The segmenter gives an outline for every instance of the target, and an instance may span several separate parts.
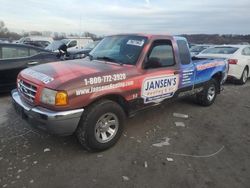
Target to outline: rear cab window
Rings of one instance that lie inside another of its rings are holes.
[[[181,64],[186,65],[191,63],[191,57],[187,42],[184,40],[177,40],[177,44],[179,52],[179,56],[180,58]]]

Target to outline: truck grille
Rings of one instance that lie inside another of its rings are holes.
[[[17,82],[19,92],[29,101],[32,102],[34,102],[35,96],[37,91],[37,87],[33,85],[22,80],[18,80],[18,84]]]

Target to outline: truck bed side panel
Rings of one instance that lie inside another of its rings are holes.
[[[216,73],[220,73],[224,74],[226,73],[226,69],[227,63],[222,59],[207,59],[203,60],[199,60],[193,61],[194,64],[196,68],[195,85],[198,84],[208,81],[212,78],[212,76],[216,74]]]

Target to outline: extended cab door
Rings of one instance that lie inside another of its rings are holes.
[[[146,104],[158,103],[168,98],[172,98],[178,89],[179,79],[179,69],[175,54],[173,45],[172,40],[168,39],[155,39],[152,43],[146,56],[142,67],[143,71],[142,78],[140,81],[141,89],[141,96],[143,99],[143,103]]]
[[[180,91],[184,91],[183,92],[192,90],[194,85],[195,75],[195,66],[192,62],[190,53],[189,49],[188,44],[185,38],[179,37],[175,37],[176,42],[177,42],[179,59],[180,65],[180,80],[179,85]]]

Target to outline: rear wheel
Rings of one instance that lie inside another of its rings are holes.
[[[198,104],[205,106],[209,106],[214,103],[215,100],[218,92],[218,87],[219,89],[218,84],[219,84],[217,80],[213,79],[211,79],[206,85],[203,90],[203,91],[197,94],[196,97]]]
[[[239,81],[239,84],[243,84],[242,85],[246,83],[248,78],[248,71],[247,67],[243,70],[241,78]]]
[[[123,130],[123,126],[125,119],[125,114],[123,110],[120,105],[115,102],[108,100],[102,100],[93,104],[87,108],[82,117],[77,130],[76,133],[78,139],[81,144],[85,149],[95,151],[99,151],[107,149],[113,146],[117,142],[121,135]]]

